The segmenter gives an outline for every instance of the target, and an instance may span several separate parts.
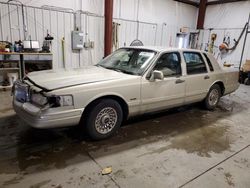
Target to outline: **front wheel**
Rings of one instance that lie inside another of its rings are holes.
[[[217,105],[220,99],[221,95],[221,89],[219,85],[215,84],[210,88],[210,89],[204,101],[204,104],[206,109],[211,110],[215,109],[215,108]]]
[[[122,109],[120,105],[117,101],[110,99],[102,99],[94,106],[93,107],[88,114],[86,122],[86,128],[88,133],[91,138],[95,140],[99,140],[107,138],[114,134],[119,128],[122,122],[123,116],[123,114]]]

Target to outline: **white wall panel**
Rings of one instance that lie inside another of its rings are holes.
[[[11,32],[10,28],[12,27],[10,27],[9,16],[8,5],[4,4],[1,4],[0,7],[1,20],[2,34],[2,38],[1,40],[7,41],[11,40]]]
[[[133,41],[134,40],[136,39],[137,33],[137,23],[135,22],[121,20],[120,22],[119,31],[119,47],[129,46]]]
[[[86,16],[86,14],[81,14],[81,30],[85,33],[84,41],[94,41],[95,45],[94,49],[77,51],[71,51],[71,32],[74,28],[74,22],[73,13],[68,13],[45,9],[31,7],[27,7],[25,13],[25,19],[27,20],[28,32],[28,36],[30,35],[32,40],[38,40],[41,47],[48,30],[54,38],[52,45],[53,60],[54,68],[63,68],[62,47],[62,38],[65,37],[65,58],[66,68],[76,68],[97,63],[103,57],[104,45],[104,0],[55,0],[51,1],[47,0],[21,0],[24,4],[37,7],[44,5],[63,7],[65,8],[86,11],[100,15],[103,17],[93,16]],[[137,38],[137,32],[140,40],[146,45],[159,45],[170,46],[175,44],[176,32],[183,26],[194,28],[196,23],[197,12],[197,8],[170,0],[114,0],[114,20],[120,23],[119,30],[119,47],[128,46]],[[0,25],[6,26],[0,28],[0,40],[12,40],[16,40],[20,38],[23,39],[23,28],[16,30],[18,23],[22,28],[21,6],[15,11],[11,12],[14,8],[12,4],[9,12],[6,4],[0,4]],[[166,23],[166,27],[162,29],[162,23]],[[136,21],[139,20],[139,28]],[[15,19],[18,14],[19,18]]]
[[[138,0],[120,0],[120,14],[119,12],[120,17],[119,18],[127,19],[132,20],[137,20],[137,14]]]
[[[104,18],[100,17],[97,17],[89,16],[89,41],[93,41],[95,42],[95,46],[94,49],[87,50],[89,51],[89,65],[98,63],[104,56]]]
[[[248,16],[250,12],[250,1],[242,1],[240,2],[228,3],[220,5],[211,5],[207,7],[206,15],[205,20],[204,26],[206,29],[209,28],[243,28],[244,24],[247,22]]]
[[[9,18],[11,25],[11,39],[12,41],[16,41],[20,38],[19,25],[19,21],[18,16],[19,18],[18,10],[17,6],[8,6]]]
[[[206,15],[204,24],[205,30],[204,32],[208,35],[209,31],[208,28],[213,28],[212,33],[217,33],[217,38],[214,45],[218,46],[222,43],[225,35],[229,35],[231,39],[230,47],[234,45],[233,39],[237,40],[246,22],[247,22],[250,11],[250,1],[244,1],[238,2],[230,3],[219,5],[212,5],[207,7]],[[232,52],[222,57],[218,56],[218,60],[222,63],[226,62],[235,64],[235,66],[239,66],[243,44],[244,38],[244,34],[237,48]],[[248,35],[245,51],[243,58],[243,64],[246,59],[250,59],[250,35]],[[205,38],[203,42],[208,42],[207,38]],[[218,53],[218,49],[215,55],[216,57]]]
[[[58,58],[58,68],[63,68],[65,65],[65,68],[67,68],[66,66],[66,61],[64,66],[63,62],[63,57],[62,44],[62,40],[64,36],[65,38],[65,31],[64,26],[65,28],[64,22],[65,24],[64,18],[65,20],[64,13],[60,12],[57,12],[57,37],[56,41],[58,44],[57,52]],[[65,58],[66,60],[66,57]]]
[[[142,43],[147,46],[152,46],[156,45],[156,39],[157,29],[157,25],[155,24],[139,23],[139,35],[138,39],[144,42]]]
[[[161,46],[175,47],[173,46],[175,46],[176,36],[177,31],[178,33],[178,29],[176,27],[169,25],[168,25],[164,23],[163,25],[162,23],[160,30],[161,28],[161,30],[160,34],[161,32],[160,41],[157,43]]]
[[[82,0],[82,10],[85,11],[93,13],[104,16],[104,0]]]
[[[59,39],[57,34],[58,32],[58,21],[57,12],[55,11],[51,11],[51,31],[50,35],[54,37],[54,39],[52,43],[53,60],[53,64],[54,68],[58,68],[60,63],[62,62],[59,62],[58,56],[58,52],[61,48],[60,47],[60,39]],[[42,33],[42,29],[37,29],[37,31],[40,35],[38,35],[40,39],[41,38],[42,38],[46,36],[41,36],[43,35],[39,33]],[[39,10],[38,12],[40,12]]]
[[[32,8],[26,8],[26,17],[27,23],[28,33],[27,40],[40,40],[39,41],[41,45],[41,38],[39,39],[37,37],[36,28],[37,30],[36,22],[34,14],[34,10],[36,9]]]

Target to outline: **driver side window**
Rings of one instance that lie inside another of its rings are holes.
[[[176,52],[171,52],[173,53],[167,53],[162,55],[157,61],[155,66],[153,70],[155,70],[162,71],[164,76],[165,77],[176,76],[180,76],[181,74],[181,61],[180,54]]]

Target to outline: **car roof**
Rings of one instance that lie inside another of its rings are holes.
[[[161,46],[130,46],[128,47],[124,47],[122,48],[137,49],[152,50],[152,51],[161,52],[176,51],[183,51],[198,52],[206,53],[207,52],[195,49],[178,48],[167,47]]]

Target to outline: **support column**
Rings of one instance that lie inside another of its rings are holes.
[[[105,37],[104,41],[105,45],[104,43],[105,48],[104,51],[104,55],[105,57],[109,55],[110,53],[111,55],[112,49],[112,31],[113,15],[113,0],[105,0]]]
[[[204,29],[204,24],[206,9],[207,0],[200,0],[199,9],[197,24],[197,29]]]

